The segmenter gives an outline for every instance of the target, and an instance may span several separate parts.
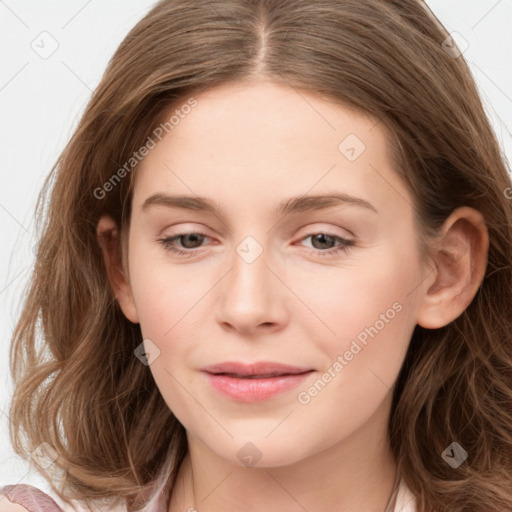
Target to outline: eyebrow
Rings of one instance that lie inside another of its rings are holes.
[[[335,193],[337,194],[319,195],[309,195],[289,198],[279,203],[275,210],[275,214],[283,216],[292,213],[296,213],[324,209],[342,204],[358,206],[369,210],[378,213],[375,207],[366,200],[344,193]],[[222,209],[220,205],[211,199],[197,196],[169,195],[161,193],[155,193],[147,198],[141,206],[141,211],[146,211],[155,206],[163,206],[169,208],[176,208],[189,210],[204,211],[217,215],[222,214]]]

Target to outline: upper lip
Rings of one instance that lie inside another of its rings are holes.
[[[224,362],[208,366],[201,368],[202,371],[213,374],[222,374],[220,373],[247,376],[270,376],[296,374],[304,373],[312,370],[311,368],[294,366],[273,362],[263,361],[249,364],[238,362]]]

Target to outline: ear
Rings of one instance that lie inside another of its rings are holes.
[[[139,322],[134,299],[129,281],[127,270],[123,262],[122,253],[121,241],[117,224],[109,215],[103,215],[100,219],[97,226],[97,238],[102,251],[108,278],[111,288],[126,318],[135,324]]]
[[[426,281],[427,290],[424,295],[418,312],[417,323],[424,328],[433,329],[445,326],[462,314],[473,299],[484,278],[487,262],[489,242],[488,232],[483,215],[478,211],[469,207],[459,207],[446,220],[442,228],[440,236],[434,244],[432,260],[435,267],[431,272]]]

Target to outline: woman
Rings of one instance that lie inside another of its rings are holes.
[[[101,500],[131,510],[255,510],[502,511],[512,508],[511,455],[512,210],[506,191],[512,189],[507,169],[467,65],[435,17],[421,1],[219,1],[207,2],[161,1],[128,35],[114,56],[75,133],[58,162],[31,288],[13,339],[12,371],[17,385],[11,408],[12,442],[22,455],[21,428],[45,463],[47,477],[63,502],[75,500],[92,509]],[[39,315],[50,359],[37,355],[35,336]],[[10,486],[2,492],[12,502],[25,503]]]

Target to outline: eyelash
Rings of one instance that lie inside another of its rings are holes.
[[[327,232],[319,231],[321,232],[312,233],[302,238],[301,241],[302,241],[315,235],[323,234],[333,238],[341,242],[337,247],[324,251],[317,249],[310,249],[309,253],[316,256],[335,256],[341,253],[348,252],[350,247],[354,245],[354,241],[345,239],[343,238]],[[198,249],[181,250],[173,246],[172,243],[181,237],[192,234],[199,235],[209,238],[207,235],[199,232],[189,232],[187,233],[182,233],[169,237],[157,239],[157,241],[161,243],[165,251],[171,252],[181,257],[191,257]]]

